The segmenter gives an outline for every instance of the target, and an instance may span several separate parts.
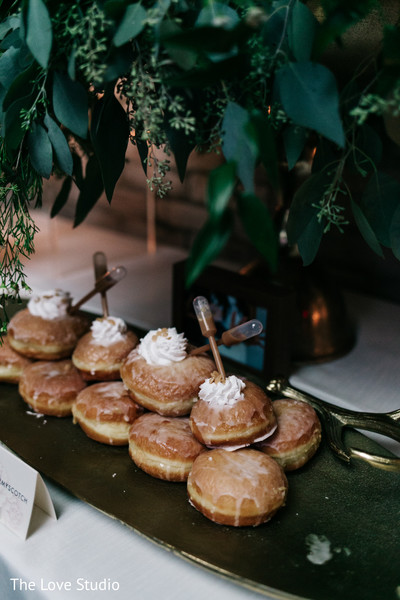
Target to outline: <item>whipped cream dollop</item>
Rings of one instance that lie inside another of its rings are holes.
[[[167,366],[174,362],[179,362],[186,358],[187,354],[186,350],[187,340],[182,333],[178,333],[175,327],[171,328],[160,328],[156,330],[151,330],[142,338],[138,347],[138,353],[145,359],[148,364],[158,366]]]
[[[110,316],[94,320],[91,326],[92,338],[93,342],[101,346],[105,347],[123,340],[127,330],[127,325],[122,319],[118,317]]]
[[[239,400],[244,398],[243,390],[246,386],[244,381],[234,375],[229,376],[222,380],[221,376],[216,372],[212,377],[206,380],[201,384],[198,396],[201,400],[218,405],[232,405]]]
[[[65,317],[68,313],[72,300],[69,293],[59,289],[56,289],[33,295],[29,301],[27,306],[30,313],[35,316],[50,320]]]

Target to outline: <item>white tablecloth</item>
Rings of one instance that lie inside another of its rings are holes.
[[[73,497],[53,484],[46,482],[58,515],[57,522],[46,518],[32,532],[25,542],[3,527],[0,528],[0,598],[6,600],[74,600],[78,598],[103,598],[119,600],[178,600],[214,598],[221,600],[250,600],[261,596],[190,563],[153,543]],[[64,242],[63,234],[70,236],[70,228],[63,228],[62,221],[56,232],[56,248],[51,252],[46,251],[55,233],[44,230],[45,236],[27,268],[32,287],[43,290],[55,282],[78,293],[87,281],[92,281],[91,253],[104,248],[114,264],[125,264],[129,266],[127,279],[116,287],[112,301],[113,311],[128,320],[150,328],[164,324],[171,314],[170,279],[172,263],[182,257],[182,252],[167,249],[149,258],[142,243],[83,227],[72,234],[77,237],[73,244]],[[400,306],[350,294],[348,298],[350,311],[357,324],[358,334],[356,347],[346,357],[323,364],[299,368],[291,377],[292,384],[329,401],[360,410],[384,411],[399,408],[400,368],[398,346],[400,342]],[[117,591],[98,592],[80,591],[76,588],[86,581],[98,584],[104,580],[119,587]],[[60,592],[42,589],[50,586],[48,582],[71,582],[72,591]],[[144,287],[138,273],[158,272],[150,288]],[[34,582],[36,590],[27,589],[29,582]]]

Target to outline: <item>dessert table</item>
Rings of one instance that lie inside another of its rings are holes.
[[[250,589],[245,582],[226,577],[192,562],[169,547],[160,545],[82,501],[60,486],[44,477],[57,514],[57,520],[52,520],[36,509],[28,537],[24,542],[0,524],[0,593],[3,600],[60,600],[80,598],[114,598],[118,600],[148,600],[161,597],[165,600],[200,600],[211,597],[220,600],[248,600],[304,597],[296,594],[281,594],[279,590],[261,591]],[[91,254],[100,248],[108,255],[110,267],[122,263],[128,270],[126,278],[109,293],[110,310],[134,325],[146,329],[169,325],[171,317],[171,271],[173,263],[185,257],[182,251],[170,248],[159,248],[155,254],[148,254],[144,242],[83,225],[72,233],[77,240],[64,247],[66,237],[71,235],[70,227],[61,220],[55,225],[43,219],[36,252],[26,268],[30,284],[36,292],[59,286],[80,296],[92,286]],[[335,404],[357,410],[382,412],[399,408],[400,366],[398,347],[400,340],[400,307],[395,304],[353,294],[346,294],[348,308],[357,330],[357,342],[352,351],[345,356],[325,363],[296,367],[290,379],[292,385]],[[100,301],[94,297],[87,309],[100,313]],[[385,441],[385,446],[400,457],[399,444]],[[393,591],[392,600],[400,598],[400,575],[397,586]],[[157,519],[158,515],[149,510],[148,519]],[[351,599],[344,588],[342,600]],[[393,524],[393,530],[398,532],[399,521]],[[378,600],[390,600],[388,595]],[[86,265],[83,256],[89,257]]]

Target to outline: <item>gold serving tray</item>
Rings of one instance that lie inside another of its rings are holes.
[[[176,554],[250,589],[277,599],[338,600],[400,600],[400,474],[374,468],[362,461],[347,465],[334,456],[323,440],[317,454],[305,467],[288,475],[289,491],[286,505],[266,524],[256,527],[235,528],[214,524],[194,509],[187,500],[186,484],[165,482],[151,477],[137,468],[129,456],[127,447],[112,447],[90,440],[70,418],[39,417],[32,412],[19,395],[17,385],[0,384],[0,440],[28,464],[78,498]],[[309,560],[307,541],[311,535],[322,536],[330,543],[332,558],[319,566]],[[346,440],[350,445],[370,452],[384,454],[385,450],[360,433],[350,430]],[[266,384],[250,375],[260,386]]]
[[[153,478],[138,469],[129,457],[127,447],[110,447],[90,440],[70,418],[38,417],[32,413],[20,397],[16,386],[1,384],[0,389],[0,440],[30,465],[80,499],[175,553],[251,589],[278,598],[303,598],[315,600],[396,600],[400,584],[400,474],[379,470],[361,462],[348,466],[337,460],[323,442],[314,459],[299,471],[288,474],[289,492],[287,503],[268,524],[257,527],[234,528],[215,524],[205,518],[188,503],[185,484],[164,482]],[[307,557],[308,552],[307,539],[310,534],[323,536],[331,543],[332,559],[320,565],[313,564]],[[356,432],[351,432],[349,442],[366,450],[377,452],[377,445]]]

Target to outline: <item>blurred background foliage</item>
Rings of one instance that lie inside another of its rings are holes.
[[[400,259],[400,182],[386,167],[385,144],[399,145],[400,57],[399,3],[370,0],[231,0],[218,2],[186,0],[77,0],[66,2],[51,0],[1,1],[0,6],[0,207],[1,285],[4,299],[18,296],[25,286],[22,258],[34,252],[35,224],[28,211],[41,205],[43,179],[55,175],[64,181],[52,209],[52,217],[63,208],[74,185],[80,189],[73,224],[79,226],[104,192],[111,203],[115,186],[124,168],[127,145],[136,145],[148,185],[161,197],[168,196],[170,163],[173,159],[183,181],[188,157],[194,151],[219,153],[224,160],[210,173],[207,190],[208,219],[194,242],[189,256],[187,278],[190,284],[221,251],[232,233],[236,218],[240,220],[248,236],[273,273],[279,261],[279,235],[284,229],[289,245],[299,251],[304,265],[312,264],[324,233],[334,228],[341,232],[352,219],[366,242],[379,255],[388,247]],[[290,197],[282,192],[285,178],[301,159],[310,165],[310,174]],[[256,195],[253,175],[258,168],[264,168],[275,196],[272,203]],[[155,150],[164,148],[163,159]]]

